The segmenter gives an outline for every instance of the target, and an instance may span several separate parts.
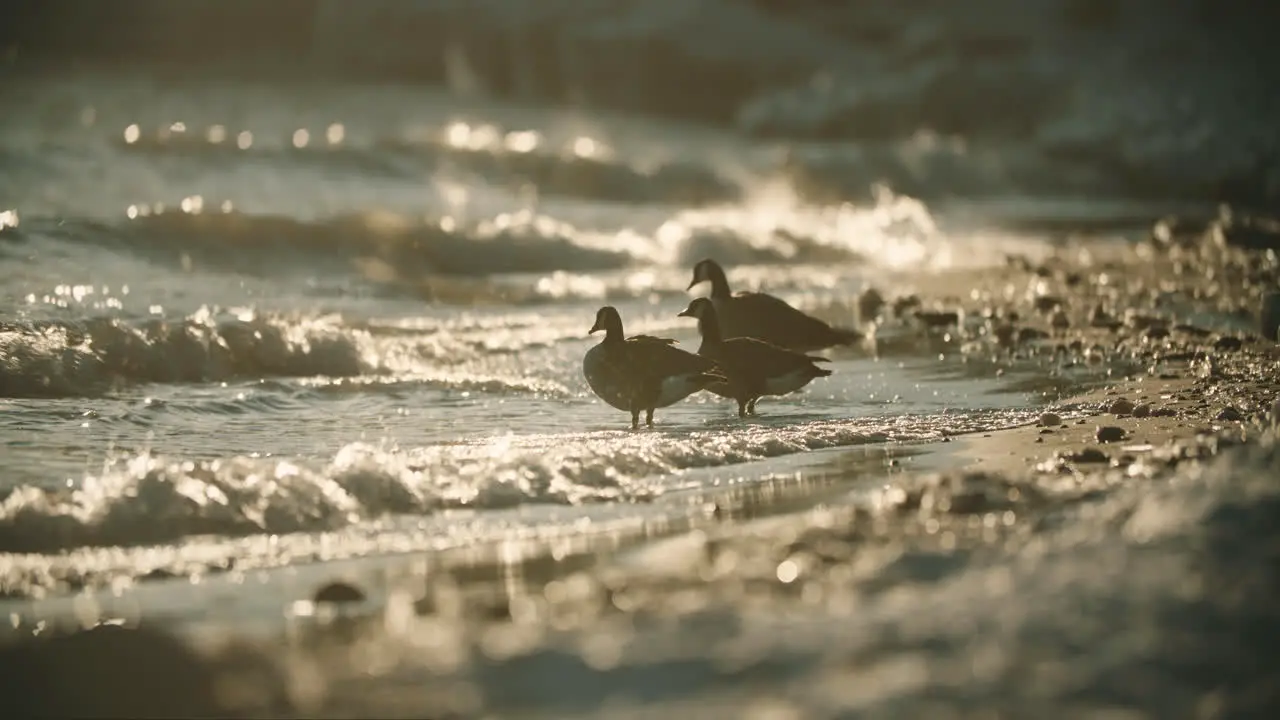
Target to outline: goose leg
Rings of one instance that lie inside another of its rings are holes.
[[[745,418],[747,414],[747,402],[740,399],[738,402],[738,416],[741,418]]]
[[[639,425],[639,416],[640,412],[638,409],[634,409],[631,411],[632,423],[632,429],[634,430],[638,429]]]
[[[746,412],[751,415],[756,415],[755,411],[756,405],[758,398],[754,398],[747,402],[746,408]]]
[[[654,412],[654,408],[646,409],[646,426],[652,427],[654,423],[653,420]]]

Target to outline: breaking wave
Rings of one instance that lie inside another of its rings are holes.
[[[313,220],[206,208],[201,198],[187,198],[180,209],[146,205],[130,206],[129,219],[113,224],[63,219],[29,218],[13,230],[16,241],[50,238],[63,242],[98,245],[187,269],[230,270],[256,276],[286,276],[292,273],[321,271],[355,275],[379,284],[405,288],[420,295],[473,302],[483,296],[482,278],[541,273],[590,273],[658,267],[686,267],[710,255],[727,265],[754,264],[800,265],[855,262],[899,268],[950,264],[960,259],[922,201],[878,187],[870,204],[807,207],[785,186],[759,187],[749,202],[675,212],[649,229],[602,230],[580,227],[527,209],[465,224],[449,215],[424,220],[389,212],[374,212]],[[506,301],[526,299],[510,286],[487,288]],[[997,262],[1002,257],[996,251],[964,254],[968,261]]]
[[[567,391],[553,383],[478,374],[461,369],[462,363],[489,356],[502,355],[580,335],[580,328],[537,327],[521,329],[519,318],[502,319],[495,324],[466,319],[422,325],[414,328],[345,321],[338,315],[311,317],[259,313],[250,309],[213,309],[206,307],[187,317],[137,320],[106,316],[77,321],[50,321],[0,324],[0,397],[16,398],[100,396],[130,385],[153,383],[200,383],[271,378],[342,378],[352,387],[372,388],[377,384],[408,383],[460,390],[526,392],[560,394]],[[344,387],[328,381],[318,384],[319,391],[334,392]]]
[[[138,545],[171,542],[192,535],[235,536],[327,531],[390,515],[420,515],[448,508],[501,508],[533,503],[576,504],[607,501],[642,502],[673,488],[673,478],[685,469],[725,466],[822,449],[889,441],[924,441],[950,434],[1002,427],[1029,421],[1030,413],[985,411],[947,416],[941,425],[937,418],[906,416],[761,427],[656,434],[606,431],[581,435],[509,435],[402,450],[359,443],[347,444],[324,466],[299,461],[240,457],[196,462],[141,454],[116,460],[100,475],[86,477],[74,491],[26,486],[13,489],[0,505],[0,552],[35,553],[87,546]]]

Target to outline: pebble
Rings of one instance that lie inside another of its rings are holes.
[[[341,604],[363,602],[366,598],[365,593],[354,585],[341,581],[332,581],[320,587],[315,593],[312,599],[314,603]]]
[[[1280,342],[1280,292],[1272,292],[1263,297],[1260,315],[1260,329],[1263,336],[1269,340]]]
[[[1144,418],[1149,417],[1152,413],[1152,406],[1148,403],[1143,403],[1134,407],[1131,414],[1136,418]]]
[[[1051,312],[1060,308],[1065,304],[1062,299],[1054,296],[1040,296],[1034,300],[1034,305],[1037,310],[1043,313]]]
[[[1110,459],[1108,455],[1102,451],[1096,448],[1086,448],[1077,452],[1066,455],[1064,458],[1077,463],[1107,463]]]
[[[1237,351],[1241,348],[1243,343],[1240,338],[1231,336],[1224,336],[1217,339],[1214,344],[1215,349],[1219,351]]]
[[[1133,414],[1135,407],[1134,402],[1122,397],[1117,399],[1112,402],[1109,408],[1109,412],[1114,415],[1128,415]]]
[[[1054,427],[1062,424],[1063,421],[1060,415],[1050,412],[1045,412],[1038,418],[1038,424],[1044,427]]]
[[[1219,421],[1234,422],[1240,421],[1244,419],[1242,413],[1233,407],[1227,406],[1222,409],[1217,415],[1215,419]]]
[[[1122,441],[1126,436],[1126,431],[1122,428],[1115,426],[1101,426],[1097,429],[1096,436],[1097,441],[1101,443],[1108,443]]]

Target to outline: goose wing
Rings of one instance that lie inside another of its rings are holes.
[[[724,341],[720,360],[729,372],[762,379],[783,375],[812,366],[818,362],[830,362],[826,358],[808,355],[794,351],[754,338],[739,337]]]
[[[744,292],[733,296],[721,314],[722,327],[727,324],[726,334],[741,337],[756,337],[785,348],[817,348],[854,342],[861,337],[856,331],[834,328],[827,323],[803,312],[777,297],[766,293]]]
[[[690,373],[711,372],[717,367],[713,360],[691,353],[676,346],[676,340],[643,335],[628,338],[627,345],[638,372],[664,377]]]

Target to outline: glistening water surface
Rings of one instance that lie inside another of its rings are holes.
[[[442,511],[467,509],[467,542],[522,532],[511,508],[562,507],[536,521],[572,533],[578,522],[643,512],[638,504],[678,491],[700,491],[793,471],[822,451],[876,443],[897,445],[1025,422],[1042,399],[1037,383],[968,362],[947,332],[880,327],[878,343],[828,351],[834,374],[791,396],[761,401],[759,418],[738,420],[730,403],[703,394],[658,413],[658,427],[631,433],[627,417],[591,396],[580,373],[594,311],[605,302],[619,307],[628,332],[666,334],[696,348],[696,329],[681,317],[694,260],[720,259],[736,288],[764,288],[833,323],[864,327],[856,299],[869,286],[890,297],[912,293],[937,269],[1000,263],[1007,249],[1035,255],[1047,240],[985,233],[962,211],[951,228],[922,203],[881,188],[866,204],[808,205],[795,199],[769,165],[775,147],[685,127],[555,111],[459,103],[420,89],[166,81],[119,74],[7,83],[0,144],[6,170],[0,177],[0,443],[4,454],[0,535],[10,593],[24,594],[103,577],[143,577],[174,564],[280,563],[366,552],[371,546],[320,535],[340,530],[377,538],[376,550],[447,545],[459,529]],[[914,285],[886,287],[884,272],[907,270]]]

